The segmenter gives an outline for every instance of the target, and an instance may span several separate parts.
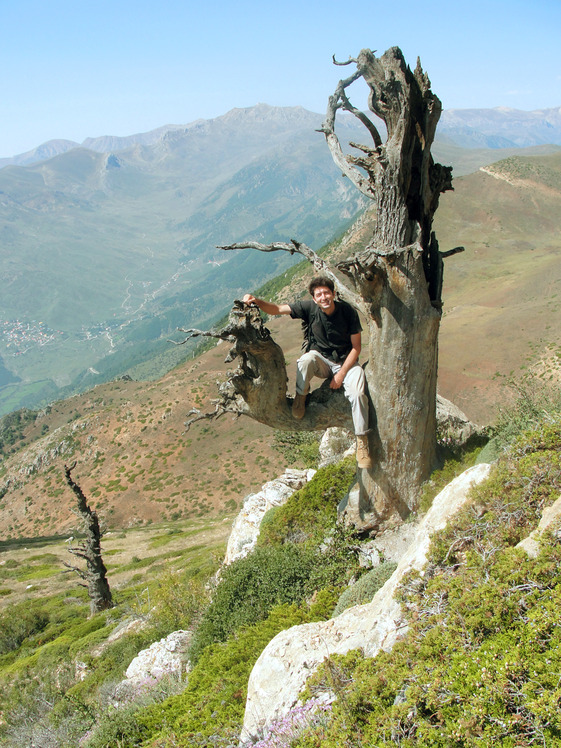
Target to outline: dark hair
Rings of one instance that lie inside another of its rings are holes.
[[[314,296],[314,291],[319,287],[326,287],[330,289],[333,294],[335,291],[335,287],[333,282],[330,278],[322,276],[317,277],[313,278],[308,287],[309,292],[312,297]]]

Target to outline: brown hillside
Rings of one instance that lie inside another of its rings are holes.
[[[230,417],[197,423],[186,434],[184,424],[191,408],[212,411],[211,399],[216,396],[216,380],[223,379],[228,366],[223,362],[228,347],[222,343],[197,359],[175,369],[157,382],[118,381],[99,386],[88,393],[54,404],[25,434],[28,445],[4,459],[0,483],[8,488],[0,503],[0,539],[69,533],[77,526],[77,519],[71,511],[73,496],[64,483],[63,465],[77,461],[74,474],[90,501],[109,527],[125,527],[165,521],[235,512],[243,497],[283,471],[287,461],[274,449],[274,432],[246,417],[233,421]],[[281,335],[278,342],[291,346]]]
[[[541,361],[557,362],[561,338],[561,154],[532,158],[510,158],[454,181],[455,191],[443,194],[435,225],[442,251],[460,245],[466,246],[466,252],[448,259],[445,264],[444,317],[441,325],[439,383],[442,394],[455,402],[475,421],[485,423],[492,420],[496,404],[505,396],[497,371],[506,376],[532,366],[542,369]]]
[[[26,433],[26,445],[0,465],[0,495],[6,489],[0,504],[0,539],[71,532],[77,522],[71,511],[72,495],[63,482],[63,463],[77,460],[75,474],[92,503],[111,528],[235,512],[244,496],[283,471],[286,460],[274,450],[274,432],[246,418],[199,422],[186,434],[183,425],[192,406],[207,411],[227,368],[223,362],[227,349],[223,344],[176,369],[157,382],[116,381],[52,406]],[[538,158],[511,158],[454,181],[455,191],[443,195],[435,227],[442,251],[463,244],[467,251],[446,260],[444,297],[445,305],[440,338],[439,392],[460,406],[477,423],[492,421],[496,404],[506,393],[494,373],[508,374],[546,359],[555,362],[561,349],[561,155]],[[276,340],[284,347],[291,375],[300,345],[300,324],[284,319],[269,321]],[[359,248],[373,217],[367,213],[331,255],[347,255]],[[302,292],[312,271],[307,267],[280,296],[288,301]]]

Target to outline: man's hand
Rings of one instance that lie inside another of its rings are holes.
[[[339,370],[332,378],[330,384],[330,389],[338,389],[342,386],[345,376],[346,375]]]
[[[281,315],[289,315],[291,312],[291,307],[287,304],[277,304],[260,299],[251,294],[245,294],[242,299],[242,302],[248,305],[254,304],[262,311],[270,316]]]

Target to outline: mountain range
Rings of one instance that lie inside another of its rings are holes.
[[[255,257],[218,250],[216,246],[252,237],[266,242],[292,236],[318,247],[342,230],[364,205],[363,199],[341,178],[316,130],[322,118],[299,108],[277,109],[263,105],[247,110],[234,110],[223,117],[164,133],[153,145],[136,144],[125,150],[105,154],[79,147],[29,166],[8,166],[0,170],[0,267],[4,281],[0,312],[5,391],[0,392],[2,413],[52,397],[54,391],[68,385],[78,390],[127,371],[161,353],[166,361],[156,367],[158,375],[187,354],[185,349],[171,351],[166,339],[178,327],[204,326],[223,315],[235,295],[290,266],[291,258],[284,254]],[[343,124],[346,139],[356,138],[357,128],[353,123]]]
[[[318,248],[344,230],[367,205],[335,168],[322,136],[316,132],[323,117],[298,107],[277,109],[263,104],[247,109],[236,109],[214,120],[199,120],[185,126],[169,126],[125,138],[90,138],[78,147],[68,141],[52,141],[0,168],[0,269],[4,281],[0,309],[0,415],[24,406],[34,407],[125,374],[152,380],[192,354],[192,346],[172,346],[167,340],[181,327],[208,327],[225,314],[234,298],[288,268],[292,261],[286,254],[224,253],[215,246],[251,238],[266,242],[296,238]],[[468,174],[503,157],[522,152],[515,141],[524,122],[526,142],[536,144],[523,152],[535,156],[561,150],[555,145],[542,145],[545,131],[551,132],[551,143],[561,143],[560,110],[526,113],[509,110],[456,110],[443,114],[440,138],[433,149],[437,160],[454,165],[455,175]],[[365,139],[354,118],[341,118],[341,142]],[[510,146],[497,151],[497,144]]]
[[[451,142],[463,148],[487,148],[491,149],[528,147],[547,144],[561,144],[561,107],[530,111],[525,111],[504,107],[489,109],[452,109],[443,111],[438,128],[437,139]],[[87,138],[81,143],[62,139],[49,141],[27,152],[10,157],[0,158],[0,168],[9,165],[27,165],[51,158],[74,148],[81,147],[101,153],[108,153],[127,149],[137,145],[154,145],[168,133],[174,131],[185,131],[205,126],[205,120],[200,119],[186,125],[166,125],[145,133],[139,133],[128,136],[104,136]]]

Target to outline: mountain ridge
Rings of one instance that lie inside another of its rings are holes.
[[[437,133],[437,139],[442,137],[465,147],[485,147],[497,149],[507,147],[527,147],[546,144],[561,144],[561,107],[525,111],[507,107],[478,109],[445,109],[442,114]],[[236,113],[266,108],[273,109],[309,111],[300,106],[288,107],[273,107],[261,102],[251,107],[235,108],[215,118],[207,119],[199,118],[187,124],[167,124],[151,130],[127,136],[106,135],[86,138],[80,143],[71,140],[53,139],[23,153],[0,158],[0,169],[9,165],[27,165],[53,157],[74,148],[83,147],[97,152],[106,153],[128,149],[137,145],[152,145],[170,133],[203,127],[207,123],[230,117],[234,118]],[[514,127],[524,130],[525,135],[516,137],[512,131]],[[506,130],[509,136],[501,137],[497,130]]]

